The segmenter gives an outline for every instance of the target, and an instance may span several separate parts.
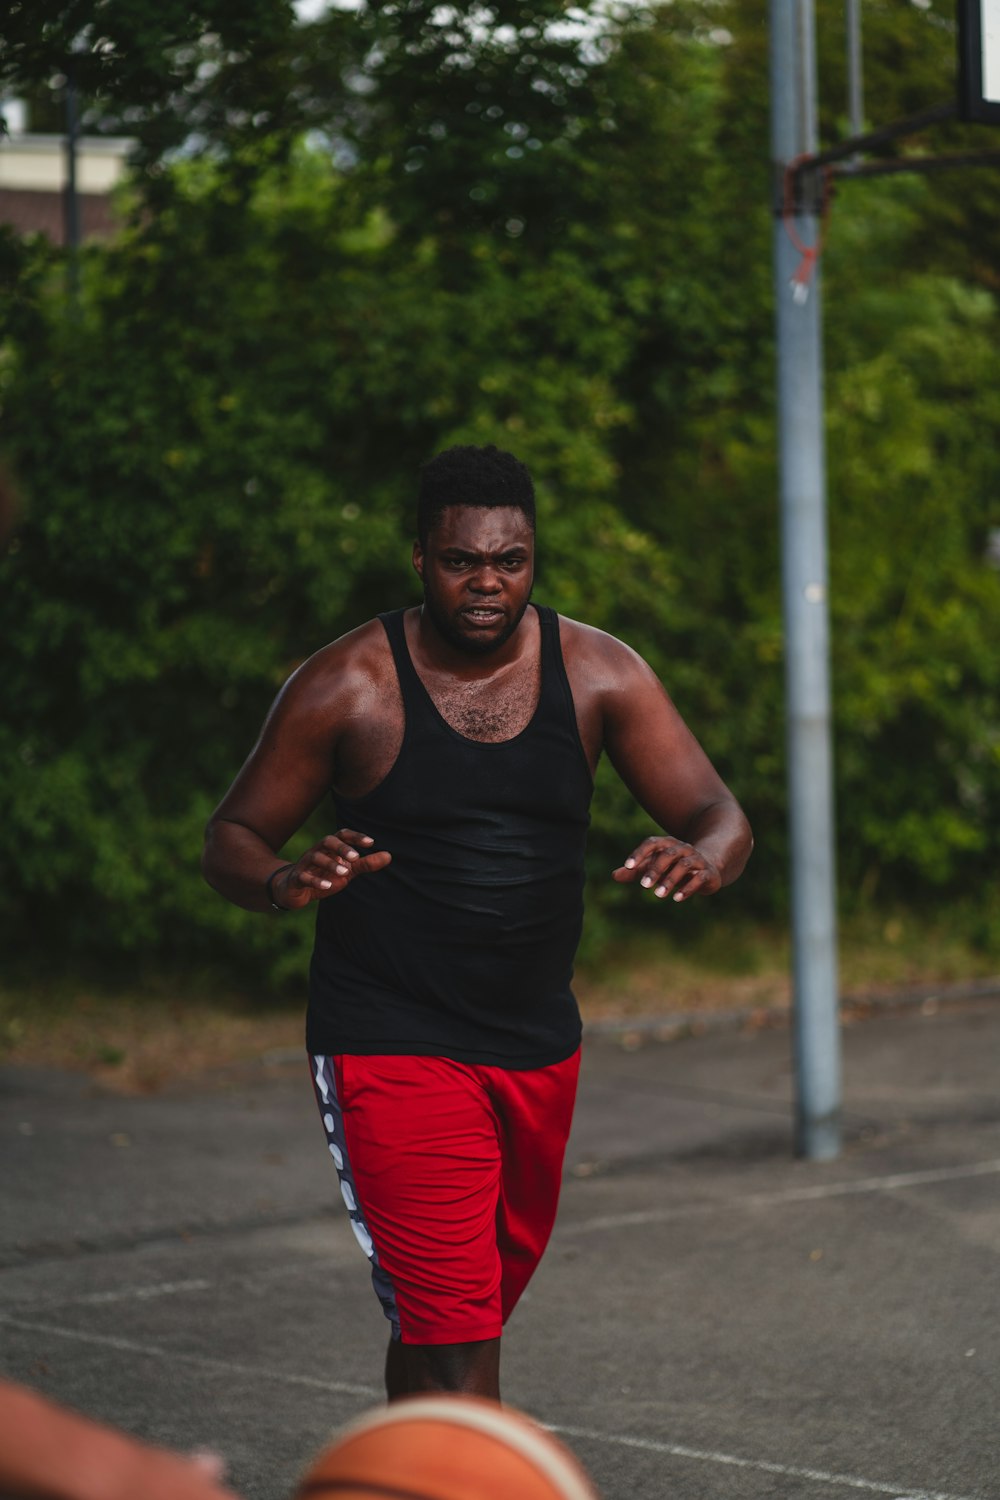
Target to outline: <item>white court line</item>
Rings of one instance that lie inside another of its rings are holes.
[[[144,1301],[182,1293],[209,1290],[214,1284],[206,1279],[191,1279],[183,1281],[131,1286],[112,1291],[84,1294],[68,1299],[60,1299],[58,1305],[101,1305],[133,1300]]]
[[[851,1195],[876,1193],[1000,1174],[1000,1159],[945,1168],[924,1170],[836,1183],[811,1185],[779,1192],[732,1196],[724,1199],[683,1204],[670,1208],[631,1212],[597,1217],[557,1226],[556,1237],[607,1229],[672,1222],[681,1218],[704,1215],[719,1211],[731,1212],[740,1208],[755,1208],[822,1200]]]
[[[971,1497],[912,1488],[907,1486],[761,1460],[624,1435],[610,1434],[557,1424],[544,1424],[552,1431],[562,1436],[774,1475],[894,1496],[899,1500],[975,1500]],[[332,1381],[172,1350],[110,1335],[102,1335],[0,1315],[0,1325],[72,1340],[117,1351],[290,1385],[361,1397],[373,1401],[382,1399],[382,1392],[366,1385]]]
[[[5,1296],[0,1290],[0,1307],[7,1306],[13,1309],[95,1306],[133,1301],[144,1301],[182,1294],[211,1290],[216,1283],[203,1278],[178,1281],[132,1285],[109,1291],[76,1294],[68,1297],[54,1297],[42,1294]]]
[[[332,1393],[362,1396],[369,1400],[382,1396],[382,1391],[365,1385],[324,1380],[206,1356],[197,1355],[110,1335],[104,1335],[13,1317],[0,1313],[0,1326],[62,1338],[155,1359],[190,1364],[201,1368],[323,1390]]]
[[[911,1488],[904,1484],[875,1481],[853,1476],[759,1460],[637,1437],[593,1432],[587,1429],[555,1424],[545,1424],[549,1430],[562,1436],[638,1449],[680,1458],[717,1464],[892,1496],[900,1500],[973,1500],[969,1497]]]
[[[38,1293],[5,1295],[0,1276],[0,1309],[7,1307],[15,1311],[36,1308],[53,1309],[152,1300],[157,1298],[212,1290],[218,1285],[217,1281],[201,1278],[126,1286],[113,1291],[82,1293],[64,1297]],[[289,1267],[285,1264],[268,1270],[262,1269],[249,1274],[227,1278],[226,1285],[247,1290],[277,1280],[287,1279]],[[314,1265],[318,1275],[321,1271],[328,1286],[332,1277],[328,1268],[317,1261]],[[298,1264],[297,1271],[301,1277],[314,1267],[311,1262]]]

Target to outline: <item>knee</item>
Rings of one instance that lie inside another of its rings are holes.
[[[470,1344],[436,1345],[404,1345],[410,1393],[436,1391],[473,1395],[499,1400],[499,1338]]]

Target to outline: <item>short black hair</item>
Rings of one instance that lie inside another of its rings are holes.
[[[535,498],[533,481],[527,467],[512,454],[491,445],[484,446],[458,445],[442,451],[421,468],[417,504],[417,534],[421,547],[426,546],[428,535],[445,509],[456,506],[489,508],[512,507],[522,510],[533,531],[535,527]]]

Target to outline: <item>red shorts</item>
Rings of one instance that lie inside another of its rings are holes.
[[[354,1232],[372,1263],[372,1279],[395,1336],[410,1344],[464,1343],[497,1337],[541,1258],[554,1222],[579,1070],[579,1050],[561,1064],[521,1071],[422,1056],[312,1056],[314,1088]]]

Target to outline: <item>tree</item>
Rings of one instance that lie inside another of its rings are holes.
[[[2,920],[9,945],[45,950],[55,922],[75,951],[118,952],[300,975],[309,924],[268,925],[210,898],[195,869],[201,826],[287,672],[322,641],[412,593],[406,559],[412,474],[423,459],[452,441],[500,442],[529,461],[540,487],[541,598],[624,637],[651,660],[751,814],[759,839],[752,875],[726,902],[773,916],[784,909],[785,783],[776,495],[764,9],[691,0],[564,29],[551,2],[448,11],[413,0],[332,15],[276,43],[274,75],[296,80],[287,118],[322,131],[304,141],[226,116],[203,149],[137,179],[137,211],[116,243],[84,251],[78,316],[68,319],[51,252],[31,245],[12,297],[0,375],[6,451],[27,500],[24,524],[0,570],[0,613],[17,716],[1,728],[0,842],[19,877]],[[843,890],[937,901],[959,895],[997,859],[999,576],[985,558],[997,484],[996,305],[979,272],[979,224],[967,221],[968,253],[933,247],[939,189],[918,180],[841,187],[825,256],[837,762]],[[593,826],[591,907],[619,919],[605,873],[646,820],[604,773]],[[901,108],[891,32],[943,46],[926,13],[887,3],[872,12],[870,96]],[[670,928],[690,931],[702,920],[694,902]]]
[[[0,95],[59,87],[69,71],[88,106],[85,122],[90,129],[136,138],[136,160],[147,167],[161,162],[169,151],[198,144],[241,155],[250,149],[272,148],[288,129],[289,40],[295,23],[291,0],[247,0],[239,5],[217,0],[104,0],[97,8],[87,0],[9,0],[0,47]]]

